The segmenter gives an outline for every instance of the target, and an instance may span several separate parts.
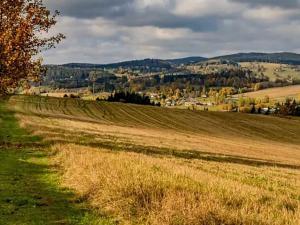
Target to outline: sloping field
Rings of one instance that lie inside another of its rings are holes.
[[[124,104],[44,97],[12,96],[7,104],[15,111],[22,126],[34,134],[41,137],[53,153],[53,163],[61,169],[64,185],[73,189],[95,208],[115,218],[121,224],[273,224],[299,224],[300,220],[300,120],[296,118],[280,118],[269,116],[214,112],[200,112],[184,110],[176,110],[153,107]]]
[[[298,99],[299,97],[300,99],[300,85],[292,85],[294,86],[290,86],[275,88],[271,88],[258,91],[254,92],[251,92],[243,94],[243,96],[247,97],[256,98],[265,98],[263,97],[268,96],[271,98],[269,99],[278,100],[285,100],[285,98],[289,97]]]
[[[239,64],[241,65],[241,66],[249,69],[255,72],[259,73],[263,72],[264,74],[270,78],[270,80],[275,81],[278,77],[279,79],[291,77],[294,79],[298,80],[300,79],[300,75],[299,66],[293,66],[285,64],[268,63],[258,62],[244,62]]]

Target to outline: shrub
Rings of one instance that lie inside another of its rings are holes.
[[[70,94],[70,98],[80,98],[78,95]]]

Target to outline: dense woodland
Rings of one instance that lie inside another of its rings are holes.
[[[155,76],[147,79],[143,78],[139,79],[139,78],[135,79],[130,82],[130,87],[139,87],[140,90],[144,90],[148,88],[163,86],[169,86],[174,88],[185,89],[187,84],[191,86],[197,87],[201,86],[212,87],[231,87],[238,88],[251,87],[253,83],[265,82],[269,81],[268,77],[261,75],[258,76],[249,70],[234,69],[224,71],[212,73],[207,75],[197,74],[182,75],[174,76],[170,75],[162,76]]]
[[[160,106],[160,104],[156,104],[152,102],[151,101],[149,97],[150,96],[143,95],[133,92],[127,92],[119,91],[121,92],[117,92],[110,94],[112,95],[108,97],[107,101],[112,102],[133,103],[131,104],[135,104],[146,105]],[[98,101],[101,99],[97,99]]]

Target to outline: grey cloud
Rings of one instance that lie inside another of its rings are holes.
[[[229,0],[233,2],[245,3],[252,6],[257,7],[266,6],[273,7],[277,7],[289,9],[296,8],[300,7],[300,1],[298,0]]]
[[[44,1],[48,7],[53,10],[60,10],[63,15],[68,16],[79,18],[85,18],[106,17],[121,16],[130,11],[135,0],[55,0],[57,1],[49,0]]]
[[[147,7],[141,10],[135,7],[135,0],[89,0],[85,1],[79,0],[67,0],[55,1],[47,0],[46,3],[52,10],[59,9],[64,17],[66,16],[83,19],[91,19],[99,17],[114,21],[116,23],[126,26],[154,26],[162,28],[189,28],[196,31],[212,31],[217,29],[223,19],[220,15],[207,16],[205,17],[200,15],[195,17],[191,17],[188,15],[174,15],[170,10],[175,7],[175,1],[169,1],[164,8]]]
[[[181,16],[177,16],[167,12],[154,12],[145,14],[139,13],[132,15],[128,15],[124,17],[114,20],[119,24],[126,26],[153,26],[161,28],[189,28],[195,31],[214,31],[219,27],[221,20],[220,16],[213,16],[201,17],[201,14],[199,17],[193,18]]]
[[[47,5],[52,9],[59,9],[63,13],[54,32],[61,32],[67,35],[67,39],[55,49],[44,53],[46,63],[84,62],[99,63],[105,63],[138,58],[173,58],[194,55],[211,56],[236,52],[249,51],[290,51],[299,52],[300,26],[300,18],[297,14],[297,10],[289,10],[286,17],[282,20],[279,12],[279,19],[266,21],[249,19],[244,15],[249,11],[254,11],[258,8],[265,6],[272,7],[278,7],[275,12],[299,8],[299,1],[293,0],[225,0],[229,2],[241,3],[242,7],[232,13],[225,13],[221,15],[220,10],[202,15],[183,13],[175,14],[173,10],[177,1],[170,0],[164,5],[160,7],[154,5],[140,8],[136,6],[136,0],[46,0]],[[217,6],[208,1],[202,1],[209,6],[205,8],[213,9]],[[294,11],[291,15],[289,11]],[[194,1],[185,1],[190,3]],[[276,17],[276,13],[272,16]]]

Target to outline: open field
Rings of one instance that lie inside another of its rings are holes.
[[[59,185],[60,179],[58,172],[49,161],[50,151],[44,151],[49,148],[42,142],[40,137],[34,136],[29,133],[20,127],[12,111],[8,110],[1,98],[0,100],[0,225],[30,225],[71,224],[82,225],[101,224],[105,225],[113,224],[110,219],[103,216],[95,215],[87,210],[87,205],[83,202],[73,193],[67,188],[63,188]]]
[[[300,71],[299,66],[295,66],[283,64],[270,63],[254,62],[244,62],[239,64],[243,67],[246,68],[258,73],[263,73],[270,78],[270,80],[274,81],[278,78],[281,79],[290,77],[294,79],[299,80],[300,78]]]
[[[75,91],[73,92],[64,92],[58,93],[54,92],[44,93],[40,95],[44,97],[49,97],[64,98],[65,95],[69,96],[72,95],[76,96],[80,96],[81,99],[86,100],[91,100],[95,101],[97,98],[104,99],[108,98],[110,94],[110,93],[107,92],[99,93],[93,95],[92,93],[90,94],[82,94]]]
[[[21,125],[34,135],[42,138],[47,150],[52,153],[51,162],[56,165],[62,175],[62,182],[64,186],[73,190],[94,209],[115,218],[121,224],[273,224],[300,224],[300,118],[279,118],[268,116],[213,112],[200,112],[123,104],[42,97],[12,96],[8,102],[10,109],[15,111]]]
[[[243,94],[244,97],[256,98],[260,98],[261,99],[266,97],[264,96],[269,96],[270,99],[280,101],[285,100],[287,97],[300,100],[300,85],[292,85],[294,86],[290,86],[275,88],[271,88],[258,91],[255,92],[251,92]]]

